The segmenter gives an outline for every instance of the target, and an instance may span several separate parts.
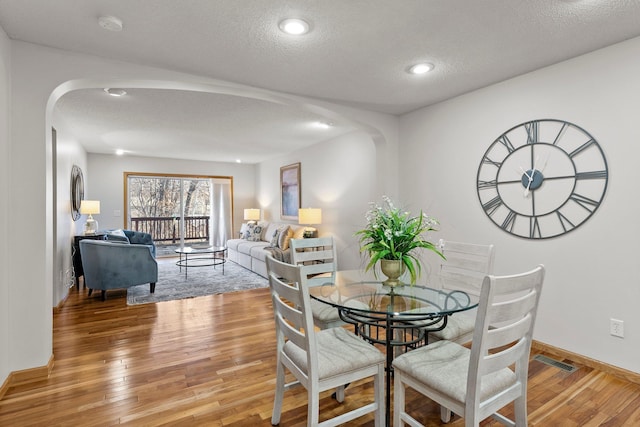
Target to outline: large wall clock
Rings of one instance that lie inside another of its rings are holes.
[[[546,119],[522,123],[504,132],[489,146],[480,163],[477,175],[477,194],[484,213],[501,229],[516,236],[529,239],[544,239],[562,235],[574,230],[591,217],[601,204],[607,188],[608,178],[608,169],[605,156],[599,144],[589,133],[577,125],[562,120]]]

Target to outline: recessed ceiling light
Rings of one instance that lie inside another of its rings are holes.
[[[327,129],[331,128],[332,124],[333,123],[325,122],[316,122],[316,126],[323,129]]]
[[[434,69],[434,65],[430,63],[418,63],[408,68],[407,72],[411,74],[416,74],[416,75],[428,73]]]
[[[117,32],[122,31],[123,27],[122,20],[116,17],[112,16],[99,16],[98,21],[99,25],[104,29],[111,31]]]
[[[236,163],[242,163],[242,160],[240,159],[236,159]]]
[[[310,29],[309,24],[305,21],[301,19],[293,18],[283,19],[279,24],[279,28],[284,32],[291,35],[302,35],[307,33]]]
[[[125,151],[122,149],[117,149],[115,152],[116,155],[120,156],[124,155]]]
[[[127,92],[123,89],[117,88],[104,88],[104,91],[110,95],[112,96],[119,97],[126,95]]]

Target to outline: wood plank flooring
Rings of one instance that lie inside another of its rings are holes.
[[[262,289],[154,304],[126,306],[126,291],[110,291],[106,302],[100,301],[99,293],[88,298],[86,289],[72,290],[70,296],[54,314],[54,364],[50,378],[38,382],[10,386],[0,404],[0,426],[270,426],[275,370],[275,339],[269,289]],[[529,426],[640,426],[640,386],[584,366],[572,373],[531,360],[529,386]],[[373,388],[371,382],[361,382],[348,387],[345,403],[339,405],[326,391],[321,401],[321,420],[372,398]],[[301,426],[306,424],[307,395],[300,386],[285,393],[281,426]],[[428,426],[439,426],[439,408],[427,399],[408,392],[408,404],[416,417]],[[374,426],[370,415],[353,422],[349,426]],[[465,425],[457,416],[450,426]],[[482,426],[498,426],[498,422],[487,420]],[[512,415],[512,407],[508,407],[503,411],[506,416]]]

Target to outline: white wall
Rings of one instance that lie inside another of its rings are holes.
[[[233,178],[234,226],[238,231],[243,219],[243,209],[255,206],[255,165],[217,162],[193,161],[133,156],[122,156],[99,154],[89,154],[86,180],[90,189],[85,194],[85,198],[93,200],[101,200],[101,213],[94,218],[99,222],[100,229],[121,228],[126,227],[124,215],[125,208],[124,189],[124,172],[183,174],[215,176],[229,176]],[[84,215],[79,222],[84,223],[86,219]],[[114,211],[120,211],[120,216],[114,215]]]
[[[87,171],[87,156],[83,147],[72,136],[68,130],[68,123],[54,111],[53,125],[56,130],[57,139],[56,146],[56,160],[54,165],[56,180],[56,193],[55,198],[56,220],[55,247],[53,263],[53,286],[52,305],[57,305],[68,296],[70,286],[75,285],[72,266],[72,254],[73,236],[81,233],[83,220],[73,221],[71,216],[70,183],[72,166],[77,165],[82,169],[85,179]]]
[[[252,92],[261,99],[295,106],[325,115],[328,119],[337,118],[347,120],[365,130],[374,139],[378,153],[375,166],[376,192],[394,193],[397,189],[397,118],[333,104],[243,86],[192,75],[72,53],[16,41],[10,41],[11,55],[9,62],[7,46],[0,46],[0,56],[5,65],[11,65],[11,72],[0,76],[0,89],[10,81],[10,98],[11,120],[7,128],[10,132],[8,157],[2,160],[8,175],[17,178],[7,187],[0,187],[0,194],[3,198],[2,206],[13,207],[7,211],[5,242],[11,242],[11,252],[4,246],[5,256],[0,258],[0,273],[7,284],[0,289],[6,293],[7,310],[0,314],[0,339],[7,338],[1,342],[8,372],[47,365],[52,353],[52,321],[51,310],[54,286],[54,255],[58,250],[58,242],[53,239],[58,226],[54,222],[56,179],[53,166],[57,159],[51,144],[51,131],[55,102],[68,91],[93,87],[107,87],[116,81],[121,86],[233,93],[249,97]],[[9,109],[0,108],[0,118],[9,116]],[[89,197],[96,183],[89,180],[87,184]],[[5,380],[6,374],[1,373],[0,382]],[[105,216],[103,225],[110,224]],[[21,285],[9,287],[9,283]]]
[[[9,199],[9,191],[11,184],[11,176],[12,167],[10,141],[11,130],[10,111],[11,85],[11,73],[10,42],[4,31],[0,26],[0,200],[4,201],[0,205],[0,235],[9,236],[10,204],[5,202]],[[0,240],[0,385],[11,371],[9,362],[10,354],[9,346],[10,312],[9,286],[10,288],[9,271],[4,264],[8,258],[10,240],[6,238]]]
[[[496,274],[505,274],[523,271],[541,263],[548,267],[535,334],[536,340],[640,373],[640,309],[640,271],[638,238],[640,234],[637,160],[640,155],[638,117],[640,113],[640,37],[620,44],[549,67],[401,117],[401,145],[400,152],[402,201],[425,209],[441,221],[441,231],[432,237],[496,245]],[[529,120],[546,118],[562,119],[582,127],[594,136],[604,150],[609,166],[609,187],[602,205],[586,223],[564,236],[542,241],[515,238],[496,227],[485,215],[479,204],[476,189],[476,175],[480,160],[488,147],[500,134],[515,125]],[[625,339],[609,336],[610,317],[625,320]]]
[[[353,132],[348,134],[278,158],[261,163],[258,169],[258,200],[262,209],[264,209],[263,218],[269,221],[288,222],[280,220],[280,167],[299,162],[301,163],[301,199],[302,207],[314,207],[322,209],[322,224],[317,227],[320,236],[333,234],[338,252],[339,269],[356,269],[362,265],[357,239],[352,236],[364,224],[364,215],[369,206],[369,202],[375,198],[377,193],[376,182],[378,172],[374,166],[376,162],[376,147],[370,135],[364,132]]]

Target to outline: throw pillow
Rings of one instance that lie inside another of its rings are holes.
[[[296,239],[300,239],[304,238],[304,233],[305,227],[298,227],[293,233],[293,234],[292,238]]]
[[[240,238],[245,240],[249,237],[248,236],[247,232],[249,224],[245,223],[244,222],[241,226],[240,233],[239,231],[240,237]]]
[[[249,239],[253,233],[253,228],[254,228],[256,224],[250,223],[252,224],[247,224],[244,234],[242,238],[246,240],[250,240]]]
[[[276,228],[274,232],[271,239],[270,240],[270,247],[277,247],[278,245],[279,237],[281,233],[281,229],[280,228]]]
[[[285,226],[280,232],[277,245],[280,249],[285,250],[289,249],[289,243],[292,235],[292,231],[290,227],[289,226]]]
[[[247,240],[252,241],[261,241],[261,237],[263,229],[264,228],[260,225],[253,225],[255,226],[249,228],[249,235],[247,239]]]
[[[127,237],[122,229],[115,229],[117,230],[112,230],[108,232],[108,234],[116,236],[125,237]]]

